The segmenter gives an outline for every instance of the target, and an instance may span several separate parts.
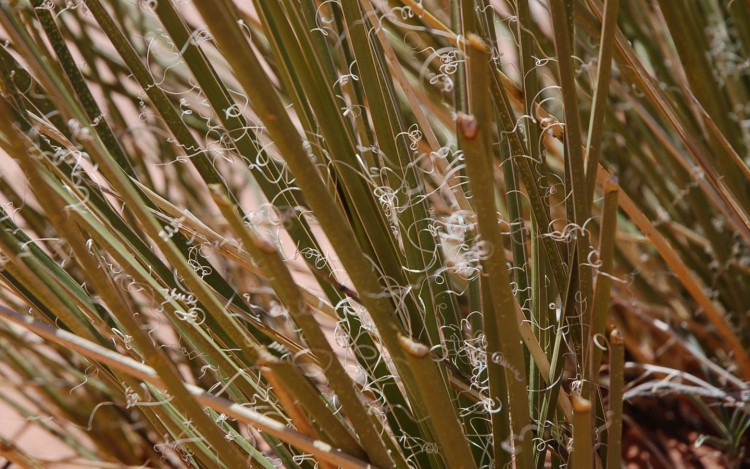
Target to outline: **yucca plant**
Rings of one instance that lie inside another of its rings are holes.
[[[750,11],[742,1],[590,0],[281,0],[238,2],[228,0],[0,1],[0,125],[2,204],[0,239],[0,368],[4,406],[71,450],[63,461],[1,433],[0,455],[23,467],[49,467],[54,462],[91,467],[575,467],[620,467],[625,444],[651,466],[676,464],[665,448],[670,440],[721,450],[716,464],[740,466],[744,459],[750,400],[750,243]]]

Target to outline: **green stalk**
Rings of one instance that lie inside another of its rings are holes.
[[[486,372],[489,390],[490,406],[500,408],[491,414],[490,419],[493,442],[493,448],[492,458],[497,467],[512,467],[513,461],[513,453],[507,450],[509,442],[513,441],[513,432],[511,426],[511,413],[503,411],[510,408],[509,399],[508,378],[502,366],[488,359]],[[482,291],[477,296],[482,301],[480,311],[486,312],[494,310],[494,305],[489,282],[483,281],[476,281]],[[483,327],[482,331],[488,346],[488,352],[491,343],[493,350],[497,350],[499,346],[498,341],[494,336],[494,332],[487,321],[486,314],[482,317]],[[493,337],[488,336],[488,331]]]
[[[473,2],[465,0],[450,0],[451,27],[451,31],[460,37],[466,35],[467,27],[469,32],[476,33],[476,18],[473,10],[474,8]],[[466,64],[458,63],[456,67],[453,109],[457,111],[462,112],[467,112],[469,107],[469,98],[467,90]],[[455,47],[460,48],[459,43]]]
[[[605,0],[599,52],[597,62],[598,66],[596,80],[594,88],[594,96],[588,129],[588,136],[585,149],[586,173],[586,185],[588,196],[586,203],[590,210],[593,200],[596,181],[596,173],[600,159],[601,146],[604,129],[604,119],[607,107],[609,94],[612,60],[615,38],[619,0]]]
[[[489,87],[490,75],[490,55],[486,44],[477,35],[470,35],[467,39],[467,53],[469,81],[470,109],[474,115],[461,114],[458,118],[458,129],[464,145],[463,149],[466,161],[466,172],[471,182],[472,201],[475,207],[480,236],[489,245],[492,252],[482,265],[486,276],[481,282],[489,282],[493,308],[484,312],[484,329],[487,341],[487,361],[503,365],[508,387],[513,444],[518,467],[532,467],[532,438],[528,432],[530,423],[528,396],[526,389],[526,372],[518,320],[515,313],[517,305],[510,286],[510,277],[505,261],[503,241],[498,228],[494,189],[493,162],[491,147],[492,110],[490,101],[485,98],[484,91]],[[491,390],[492,395],[504,400]],[[503,443],[496,440],[496,445]]]
[[[412,273],[408,277],[410,283],[418,287],[420,299],[426,312],[418,311],[422,317],[417,324],[424,323],[425,333],[419,328],[411,331],[413,335],[434,346],[440,343],[440,328],[454,325],[458,322],[454,297],[447,292],[448,281],[440,269],[443,264],[443,255],[430,228],[430,216],[424,195],[424,185],[413,162],[404,133],[405,127],[403,117],[396,106],[395,91],[389,75],[381,65],[385,60],[377,42],[369,40],[358,2],[353,1],[341,3],[351,44],[355,56],[379,148],[393,163],[385,163],[394,173],[390,186],[399,194],[398,205],[404,208],[399,215],[399,226],[406,259],[405,271]],[[436,321],[441,315],[444,325]]]
[[[352,436],[342,422],[334,415],[334,411],[329,404],[322,399],[319,392],[294,363],[288,360],[280,359],[262,349],[256,364],[263,369],[271,386],[277,388],[276,393],[281,401],[288,415],[292,416],[292,422],[298,423],[297,428],[312,423],[317,432],[325,436],[324,440],[351,456],[361,459],[366,457],[365,453],[360,445]],[[293,402],[285,402],[286,395],[293,398]]]
[[[42,25],[68,80],[81,104],[89,122],[98,124],[94,126],[97,134],[120,168],[129,176],[135,176],[133,169],[119,141],[115,136],[106,119],[102,119],[103,114],[86,83],[86,82],[78,68],[74,58],[68,49],[50,11],[42,7],[43,0],[31,0],[36,15]]]
[[[245,461],[236,448],[228,444],[223,435],[187,392],[177,370],[161,348],[155,346],[132,311],[127,311],[117,316],[138,346],[145,362],[153,365],[178,404],[201,430],[217,453],[216,462],[225,461],[230,465],[238,464],[244,465]],[[96,274],[99,268],[85,248],[85,242],[76,231],[78,227],[72,226],[69,229],[62,219],[62,210],[59,219],[55,221],[58,229],[62,230],[85,270],[92,274],[90,278],[97,291],[101,294],[112,308],[128,304],[121,300],[120,294],[107,279],[100,279]],[[0,107],[0,123],[3,133],[12,139],[15,155],[29,154],[20,160],[26,163],[27,174],[35,175],[37,170],[30,156],[36,154],[37,159],[43,158],[27,138],[13,126],[9,111],[4,102]],[[38,180],[40,186],[44,184],[40,176]]]
[[[147,284],[151,280],[150,276],[157,273],[168,279],[167,284],[173,286],[169,281],[173,281],[173,273],[167,269],[162,269],[163,264],[153,253],[150,247],[142,250],[141,246],[146,246],[135,235],[131,233],[128,226],[122,226],[117,215],[111,216],[108,205],[100,203],[94,186],[87,186],[89,192],[85,195],[79,194],[79,199],[68,203],[72,205],[80,205],[82,201],[93,201],[98,208],[104,211],[105,217],[117,228],[109,229],[111,233],[116,233],[122,236],[135,245],[130,246],[129,252],[137,252],[136,257],[143,258],[149,269],[149,273],[141,277]],[[191,335],[192,330],[183,328],[185,321],[176,321],[177,329],[188,336],[192,337],[191,341],[195,343],[196,337],[199,343],[204,342],[198,348],[210,354],[213,346],[212,342],[206,342],[204,337],[195,334]],[[120,257],[121,265],[131,264],[130,256]],[[67,187],[78,192],[77,184],[67,181]],[[233,376],[236,371],[233,365],[229,368],[233,370],[224,376]],[[115,248],[109,253],[120,253],[121,249]],[[162,291],[162,286],[156,286],[154,291]],[[63,193],[58,195],[64,198],[68,195]],[[55,167],[51,165],[50,170],[56,171]],[[58,174],[64,181],[65,177],[61,174]],[[89,224],[90,229],[97,226]],[[71,212],[78,215],[82,214],[79,212]],[[248,392],[249,397],[255,392]],[[185,308],[177,306],[177,310]],[[220,355],[222,359],[226,360],[224,356]],[[166,275],[162,274],[166,270]],[[173,319],[174,315],[169,317]],[[174,313],[174,309],[170,312]]]
[[[236,211],[218,186],[211,186],[213,196],[229,223],[259,267],[268,277],[272,287],[286,307],[296,324],[300,327],[305,338],[319,362],[338,398],[356,433],[362,441],[365,450],[373,463],[381,467],[392,467],[395,455],[389,455],[379,431],[374,425],[359,397],[354,384],[331,347],[312,311],[303,298],[300,290],[290,272],[273,245],[261,239],[241,220]],[[400,467],[406,464],[401,460]]]
[[[424,404],[430,419],[431,424],[447,467],[462,469],[476,469],[477,467],[466,439],[462,437],[456,437],[463,434],[460,422],[450,403],[438,398],[439,399],[426,399]],[[417,342],[406,336],[399,334],[398,339],[405,355],[409,358],[414,379],[423,393],[436,392],[447,387],[446,380],[434,363],[429,347]]]
[[[608,430],[607,467],[610,468],[620,467],[621,463],[622,441],[623,399],[624,375],[624,343],[623,338],[619,331],[616,329],[610,333],[610,375],[609,408],[608,417],[609,421]]]
[[[554,30],[554,41],[556,50],[558,70],[563,101],[565,123],[566,172],[570,178],[572,185],[569,189],[572,193],[574,217],[573,222],[582,227],[587,219],[589,213],[586,209],[585,172],[582,150],[581,129],[575,73],[573,65],[573,53],[571,39],[573,32],[572,13],[569,9],[568,0],[550,0],[550,14]]]
[[[541,232],[536,217],[531,217],[530,259],[527,263],[527,276],[530,289],[530,316],[533,332],[545,350],[551,341],[547,326],[553,323],[550,319],[549,299],[554,299],[556,295],[554,289],[545,285],[546,273],[549,269],[545,250],[538,236],[533,235]],[[517,2],[516,7],[519,63],[521,72],[524,103],[523,110],[525,115],[540,119],[536,112],[538,105],[536,101],[540,86],[534,44],[535,25],[530,9],[529,2]],[[537,122],[526,118],[523,123],[525,131],[525,148],[533,161],[538,162],[537,169],[542,175],[540,184],[544,189],[547,185],[546,173],[549,171],[546,165],[544,153],[540,144],[540,130]],[[546,420],[540,419],[540,411],[544,398],[544,381],[549,377],[542,377],[538,368],[533,361],[529,365],[529,386],[532,391],[531,412],[532,419],[540,423],[539,434],[545,434]],[[543,463],[546,458],[546,450],[537,454],[537,460]]]
[[[196,386],[185,383],[186,389],[203,405],[245,423],[304,451],[314,454],[323,461],[344,467],[356,469],[365,469],[373,467],[362,460],[348,455],[339,449],[335,448],[324,442],[316,440],[290,429],[284,424],[244,406],[210,394]],[[21,315],[0,305],[0,317],[16,324],[52,342],[63,346],[88,358],[105,364],[109,367],[129,375],[157,387],[165,386],[162,376],[154,369],[140,362],[97,345],[68,332],[48,326],[38,321],[30,321]],[[246,467],[244,463],[238,467]]]
[[[301,107],[308,102],[316,112],[311,116],[318,128],[305,127],[306,133],[313,134],[321,133],[320,145],[328,150],[320,153],[321,160],[327,157],[332,163],[331,173],[337,187],[337,195],[347,216],[351,218],[350,224],[356,231],[359,243],[366,249],[369,256],[376,260],[383,271],[383,277],[398,285],[406,285],[408,272],[403,270],[404,257],[397,249],[397,243],[373,194],[372,184],[364,183],[360,172],[369,168],[363,167],[357,158],[358,150],[351,132],[351,126],[346,123],[339,109],[340,104],[333,92],[341,93],[340,89],[330,86],[336,80],[326,72],[322,64],[328,57],[318,57],[315,49],[309,48],[313,38],[303,37],[298,41],[296,36],[307,30],[297,20],[296,14],[289,15],[275,2],[259,2],[258,8],[262,13],[268,29],[272,32],[277,55],[288,61],[290,86],[299,90],[294,93],[295,108]],[[409,322],[417,333],[421,333],[424,321],[413,293],[403,296],[402,310],[409,315]]]
[[[30,256],[23,248],[28,245],[20,240],[14,238],[4,226],[0,233],[0,250],[10,261],[3,266],[3,274],[7,274],[18,281],[20,285],[24,285],[27,292],[27,299],[38,306],[41,312],[51,323],[58,321],[67,328],[85,337],[93,338],[98,336],[97,331],[93,329],[74,302],[70,300],[63,287],[58,284],[59,279],[50,277],[49,273],[40,263],[39,257],[34,251],[39,248],[30,248],[34,255]]]
[[[551,274],[559,291],[564,291],[568,283],[562,260],[562,256],[556,242],[549,235],[552,225],[548,207],[545,203],[547,197],[543,194],[537,181],[535,169],[526,155],[525,148],[511,104],[498,71],[493,75],[490,89],[496,104],[501,126],[509,141],[511,153],[527,192],[531,210],[537,230],[534,234],[541,239],[541,243],[549,260]]]
[[[219,369],[216,375],[218,379],[228,379],[238,374],[244,378],[232,381],[249,399],[258,393],[264,391],[252,380],[244,380],[245,373],[240,371],[238,364],[222,348],[222,343],[209,336],[208,332],[187,321],[177,318],[176,311],[183,311],[187,308],[174,299],[170,299],[163,304],[168,317],[172,322],[176,330],[185,337],[195,350],[200,350],[206,363]],[[170,288],[175,288],[170,284],[160,283],[159,279],[152,276],[153,270],[150,264],[144,265],[135,261],[133,252],[139,252],[131,245],[116,238],[117,232],[97,223],[96,213],[86,212],[73,212],[76,216],[76,222],[86,229],[88,235],[120,265],[132,276],[134,280],[150,291],[154,299],[159,298],[166,285]],[[56,196],[66,201],[66,194],[58,190]],[[275,412],[281,409],[274,408]],[[67,203],[73,204],[74,200]]]
[[[87,6],[135,78],[153,103],[165,123],[187,154],[194,154],[190,159],[203,179],[210,184],[216,184],[223,183],[223,179],[209,159],[205,151],[192,134],[163,90],[155,84],[154,78],[126,37],[98,0],[87,0]],[[228,112],[228,108],[223,111]]]
[[[728,98],[721,87],[715,85],[714,65],[710,60],[709,53],[694,53],[698,50],[704,51],[709,49],[706,39],[705,34],[696,34],[696,30],[702,32],[700,14],[696,4],[690,3],[683,8],[675,8],[667,1],[659,0],[658,4],[682,65],[682,69],[693,93],[715,121],[725,137],[731,142],[733,147],[740,149],[744,148],[737,134],[738,126],[730,121],[728,116],[732,111]],[[747,187],[736,177],[736,173],[731,172],[732,165],[724,155],[715,154],[717,167],[725,176],[730,187],[739,189],[743,196],[742,201],[747,203]]]
[[[572,268],[577,271],[577,282],[571,285],[575,292],[575,304],[565,304],[564,311],[567,320],[573,315],[584,317],[590,306],[592,295],[592,270],[586,264],[590,250],[588,231],[584,228],[589,216],[587,188],[582,148],[581,129],[572,47],[573,23],[572,1],[566,0],[550,0],[550,11],[554,33],[554,39],[565,120],[565,166],[566,194],[570,193],[572,204],[566,204],[569,213],[573,214],[572,220],[581,230],[576,234],[575,243],[571,242],[571,253],[574,247],[577,258]],[[583,320],[579,327],[572,327],[572,341],[575,347],[581,347],[586,337],[587,328]],[[582,354],[577,354],[577,359],[582,365]]]
[[[574,395],[572,399],[574,413],[573,432],[573,441],[572,462],[571,467],[578,469],[592,469],[594,456],[592,440],[592,435],[593,429],[591,425],[592,417],[592,407],[590,402],[578,396]],[[619,466],[610,466],[614,468]]]
[[[148,213],[141,194],[126,177],[132,175],[127,158],[105,119],[102,124],[93,126],[101,140],[106,146],[100,146],[105,152],[94,155],[105,175],[120,193],[132,213],[141,220],[147,233],[155,240],[160,240],[162,228]],[[40,19],[57,55],[79,98],[83,102],[86,113],[92,123],[98,122],[103,114],[93,98],[89,90],[48,10],[36,8],[35,12]],[[169,240],[161,240],[167,249],[167,258],[174,265],[187,284],[208,311],[223,311],[223,306],[216,298],[214,294],[198,277],[194,270],[187,262],[183,253]],[[212,314],[218,329],[227,335],[234,344],[243,344],[247,336],[234,320],[221,314]],[[110,28],[112,36],[121,40],[116,41],[127,58],[129,51],[127,41],[115,28]],[[107,23],[108,17],[96,0],[92,0],[90,7],[99,14],[99,19]],[[146,80],[143,69],[138,67],[139,62],[136,56],[132,64],[142,80]],[[167,108],[171,108],[171,103],[165,103],[165,109],[161,112],[167,112]],[[177,236],[174,242],[181,243],[181,238]],[[40,5],[40,0],[34,0],[36,7]],[[114,166],[111,159],[114,155]]]
[[[588,353],[584,355],[584,362],[589,365],[583,369],[589,375],[584,381],[583,397],[595,401],[599,370],[602,354],[601,346],[596,345],[595,340],[598,338],[603,342],[609,309],[611,285],[614,272],[614,253],[617,224],[617,215],[619,187],[616,178],[612,178],[605,184],[599,247],[599,257],[600,265],[598,269],[599,273],[597,277],[592,309],[592,315],[589,321],[591,325],[587,341]]]
[[[453,407],[447,387],[435,388],[425,388],[414,380],[415,367],[438,367],[437,362],[418,360],[403,352],[398,340],[398,334],[404,335],[404,329],[395,318],[391,297],[392,293],[383,289],[371,261],[362,252],[350,227],[344,223],[346,218],[324,185],[315,164],[311,161],[303,147],[298,134],[285,109],[252,49],[248,47],[240,29],[232,19],[231,14],[220,4],[206,0],[199,0],[195,4],[206,20],[214,37],[236,74],[256,113],[266,125],[273,142],[285,158],[286,163],[296,178],[325,234],[339,255],[339,259],[356,288],[376,327],[382,344],[389,352],[415,411],[417,420],[425,419],[434,435],[438,437],[446,454],[446,458],[458,460],[467,448],[466,443],[457,445],[453,435],[460,434],[460,425],[456,418],[455,427],[437,428],[425,408],[440,408],[442,413]]]
[[[93,0],[89,7],[103,27],[143,88],[156,105],[158,111],[183,147],[197,152],[191,159],[202,176],[208,183],[217,183],[223,180],[177,113],[166,94],[157,86],[153,86],[153,79],[135,51],[100,4]],[[216,290],[235,305],[239,305],[246,313],[250,311],[242,302],[236,299],[238,295],[223,278],[212,270],[205,280]],[[207,321],[213,332],[219,334],[223,340],[230,340],[225,329],[215,317],[208,317]],[[248,150],[248,138],[240,138],[238,146],[250,153],[259,151],[258,147],[253,147],[250,141]],[[277,193],[289,194],[288,187],[267,190],[271,200],[284,200],[284,197],[276,198],[272,196]],[[175,240],[187,258],[189,249],[182,239],[180,234],[176,234]],[[270,162],[267,167],[274,180],[281,180],[280,171]],[[221,93],[221,87],[213,82],[209,82],[208,91],[213,92],[210,96],[216,101],[215,93]],[[218,114],[229,120],[230,105],[228,103]],[[235,123],[232,129],[244,135],[248,134]],[[199,66],[201,57],[190,56],[191,62]],[[158,265],[161,263],[151,260],[149,265]],[[160,4],[165,9],[166,2]],[[166,278],[172,277],[171,271]],[[297,205],[290,201],[291,206]],[[210,70],[205,73],[211,75]],[[262,335],[258,340],[263,340]]]
[[[100,3],[93,0],[88,6],[111,39],[116,48],[132,71],[132,73],[155,104],[157,109],[182,146],[188,150],[196,152],[196,155],[192,158],[202,177],[210,182],[224,181],[216,171],[212,163],[207,159],[199,145],[181,119],[165,94],[158,86],[154,86],[154,81],[136,53],[103,8]],[[222,293],[227,297],[236,297],[235,293],[221,277],[213,272],[205,279],[211,284],[213,288]],[[186,257],[188,249],[179,234],[174,238]],[[214,331],[226,338],[226,334],[214,319],[210,318]],[[71,69],[71,73],[78,72]]]
[[[528,308],[527,303],[530,299],[531,295],[529,291],[529,268],[527,261],[525,227],[522,207],[520,186],[518,182],[517,168],[514,167],[507,140],[501,139],[501,162],[508,216],[508,223],[510,231],[511,247],[514,268],[512,274],[513,280],[516,284],[517,301],[524,308]],[[484,19],[485,41],[489,44],[497,44],[497,36],[492,22],[494,18],[491,8],[484,8],[488,5],[479,4],[485,11],[482,19]],[[499,60],[494,59],[496,68],[500,65]],[[529,124],[528,119],[524,123]],[[498,135],[502,135],[500,130]],[[527,147],[529,142],[527,137]],[[524,309],[524,314],[528,310]]]

